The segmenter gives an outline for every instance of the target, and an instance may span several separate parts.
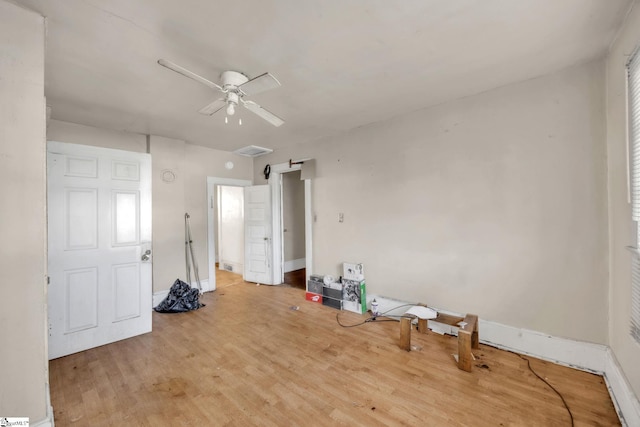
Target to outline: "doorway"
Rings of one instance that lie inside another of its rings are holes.
[[[305,216],[304,183],[301,179],[301,170],[287,172],[282,174],[282,184],[281,188],[282,192],[282,231],[283,275],[284,283],[291,286],[299,288],[306,289]]]
[[[251,181],[245,180],[211,177],[207,177],[207,221],[208,263],[208,279],[203,282],[203,291],[214,291],[216,288],[216,263],[220,261],[218,250],[220,244],[218,235],[219,227],[216,213],[218,209],[217,192],[217,187],[245,187],[251,185]],[[225,267],[223,262],[220,266]],[[232,253],[235,250],[231,249]]]
[[[215,208],[216,218],[215,222],[217,234],[216,239],[217,243],[216,264],[218,269],[237,274],[242,274],[244,263],[244,196],[243,187],[220,185],[215,186],[217,210]]]
[[[273,198],[272,210],[273,224],[273,267],[274,283],[280,284],[284,282],[285,267],[284,254],[283,197],[282,188],[283,178],[286,174],[297,171],[301,171],[301,163],[292,163],[288,162],[279,164],[271,165],[271,173],[269,181]],[[300,181],[304,183],[304,250],[305,284],[308,280],[313,268],[312,247],[312,215],[311,192],[311,179],[305,179]]]
[[[281,190],[282,180],[282,175],[291,172],[301,170],[301,164],[291,164],[286,163],[271,165],[271,174],[268,183],[272,200],[271,207],[272,235],[269,259],[273,266],[272,273],[273,279],[271,283],[280,284],[284,283],[284,257],[282,211],[282,194]],[[216,204],[215,197],[215,186],[220,185],[248,187],[253,183],[249,180],[245,180],[211,177],[207,177],[207,189],[208,211],[207,219],[208,263],[209,279],[203,282],[203,291],[212,291],[216,289],[215,267],[216,259],[216,241],[215,208]],[[304,179],[304,210],[305,284],[313,268],[312,245],[312,224],[311,179]]]

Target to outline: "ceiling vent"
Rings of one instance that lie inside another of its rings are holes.
[[[265,148],[253,145],[241,148],[232,152],[235,154],[247,157],[252,157],[252,158],[272,153],[274,151],[271,149]]]

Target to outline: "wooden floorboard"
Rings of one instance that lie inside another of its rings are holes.
[[[201,297],[206,307],[194,312],[175,314],[153,314],[153,332],[141,336],[50,361],[50,387],[56,427],[73,426],[311,426],[357,425],[376,426],[410,425],[415,426],[570,426],[570,418],[559,397],[527,369],[527,362],[515,354],[480,344],[471,374],[458,369],[451,355],[458,348],[455,337],[412,333],[413,352],[399,350],[399,323],[377,321],[346,329],[336,323],[338,312],[342,323],[355,324],[367,317],[340,311],[304,300],[304,292],[294,287],[257,286],[243,281],[239,275],[223,272],[217,278],[218,290]],[[531,358],[532,367],[564,396],[573,414],[576,426],[620,425],[602,377]]]
[[[283,284],[301,289],[306,290],[306,269],[298,269],[300,270],[295,270],[284,274],[284,280]]]

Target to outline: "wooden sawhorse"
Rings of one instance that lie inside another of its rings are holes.
[[[464,319],[451,325],[458,326],[458,356],[457,360],[458,368],[471,373],[473,359],[472,349],[479,349],[479,339],[478,316],[474,314],[467,314]],[[403,316],[400,320],[400,348],[411,352],[411,326],[412,318]],[[422,333],[427,333],[427,319],[418,319],[418,331]]]
[[[479,349],[478,318],[478,316],[473,314],[467,314],[464,319],[460,324],[458,331],[458,368],[471,373],[472,367],[472,363],[474,359],[472,353],[472,349]]]

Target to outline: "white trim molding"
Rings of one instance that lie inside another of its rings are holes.
[[[49,383],[45,383],[46,407],[46,414],[45,418],[39,421],[35,422],[30,422],[30,427],[54,427],[54,412],[51,404],[50,391],[50,387]]]
[[[168,288],[167,290],[158,291],[153,293],[153,297],[152,306],[153,308],[157,307],[157,305],[165,299],[169,292]]]
[[[640,426],[640,403],[631,388],[611,349],[607,348],[605,359],[604,378],[616,410],[623,426]]]
[[[557,337],[535,331],[505,325],[495,322],[487,321],[479,319],[480,341],[485,344],[495,347],[516,352],[521,354],[528,355],[558,364],[594,373],[602,374],[604,370],[604,362],[608,346]]]
[[[306,268],[306,258],[300,258],[302,259],[297,259],[284,262],[284,273],[286,273]]]

